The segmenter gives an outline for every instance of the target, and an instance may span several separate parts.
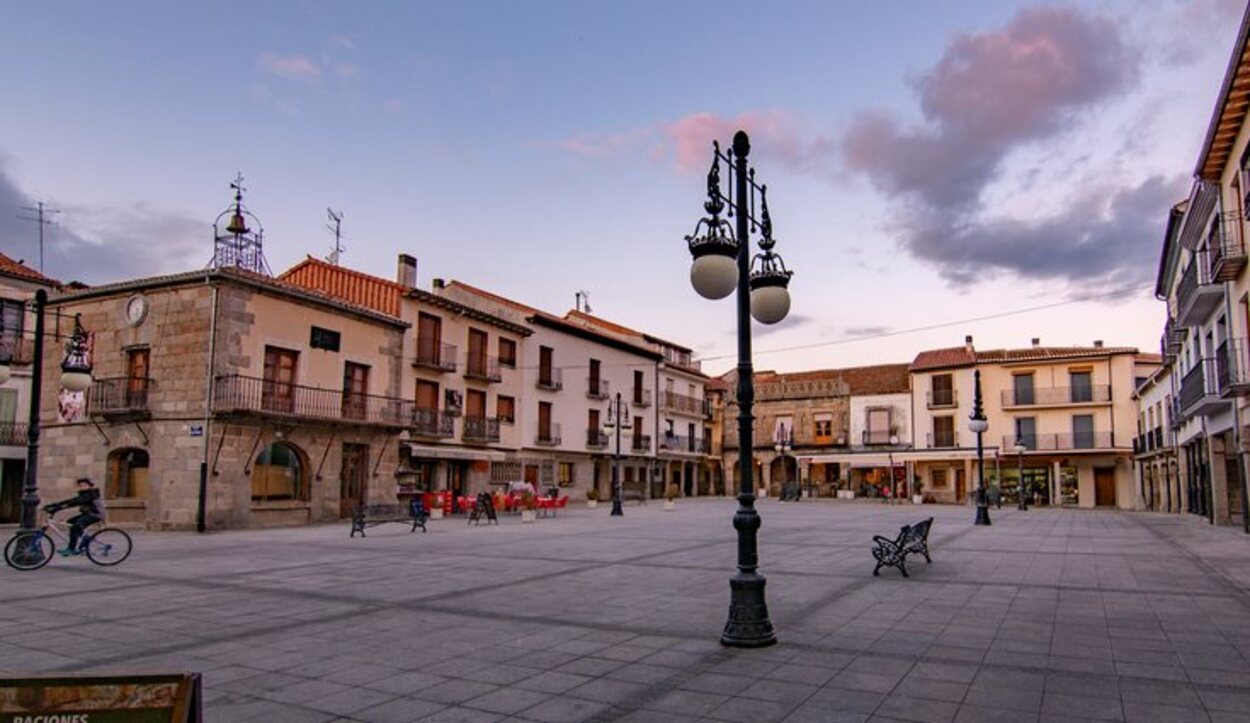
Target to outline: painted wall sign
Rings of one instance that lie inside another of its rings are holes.
[[[93,676],[50,678],[0,678],[0,723],[202,723],[202,688],[199,674],[145,676]]]

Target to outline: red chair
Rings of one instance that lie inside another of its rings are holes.
[[[556,500],[555,506],[555,510],[562,509],[566,507],[569,501],[569,496],[565,495],[560,497]]]

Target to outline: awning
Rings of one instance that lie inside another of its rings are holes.
[[[874,452],[832,454],[796,455],[800,463],[833,464],[862,468],[889,467],[891,457],[888,453]],[[976,459],[976,449],[960,448],[956,449],[905,450],[892,453],[892,458],[895,465],[908,462],[950,461]],[[984,454],[987,459],[993,459],[997,453],[997,447],[984,447]]]
[[[500,451],[484,449],[468,449],[457,447],[434,445],[424,445],[408,443],[407,447],[411,455],[416,458],[437,459],[445,459],[463,461],[508,461],[508,455]]]

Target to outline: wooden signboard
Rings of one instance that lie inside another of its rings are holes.
[[[0,723],[202,723],[202,687],[199,673],[176,675],[130,676],[93,676],[50,678],[0,678]]]

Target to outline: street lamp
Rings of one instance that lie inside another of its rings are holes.
[[[45,334],[45,311],[48,299],[47,290],[37,289],[34,299],[35,328],[33,340],[32,373],[27,431],[27,460],[21,502],[20,529],[26,531],[34,530],[37,526],[37,512],[40,500],[37,489],[37,469],[40,431],[39,414],[42,389],[43,346]],[[92,382],[88,335],[82,326],[80,317],[75,315],[73,330],[67,341],[65,356],[62,362],[61,386],[70,392],[82,392],[88,389]],[[0,383],[6,382],[11,376],[12,355],[8,334],[0,317]],[[59,335],[53,337],[59,340]]]
[[[980,378],[980,370],[974,371],[975,391],[973,411],[968,424],[968,429],[976,435],[978,464],[978,487],[976,495],[977,512],[974,525],[991,525],[985,483],[984,466],[983,434],[988,428],[988,422],[984,414]]]
[[[782,501],[788,500],[792,495],[797,502],[798,496],[797,490],[791,491],[787,473],[787,467],[785,463],[785,458],[792,450],[792,428],[788,433],[784,424],[780,424],[778,428],[774,446],[774,450],[782,461],[783,478],[783,488]]]
[[[1018,462],[1018,510],[1023,511],[1027,511],[1027,500],[1024,485],[1023,468],[1022,464],[1023,454],[1027,449],[1021,438],[1017,438],[1013,450],[1017,454]]]
[[[897,497],[896,480],[895,481],[893,454],[894,447],[899,443],[899,439],[897,435],[891,435],[888,440],[889,446],[888,450],[889,466],[889,475],[891,499],[896,501]]]
[[[738,498],[740,504],[733,521],[738,537],[737,573],[730,579],[731,597],[729,613],[721,639],[723,645],[737,647],[760,647],[774,644],[777,640],[768,612],[765,597],[766,579],[758,573],[757,534],[761,521],[756,511],[750,441],[753,437],[753,404],[754,398],[750,316],[767,325],[783,320],[790,307],[788,284],[792,274],[772,249],[775,244],[766,199],[766,187],[755,184],[754,171],[748,169],[749,140],[745,131],[736,132],[731,150],[723,154],[718,143],[714,143],[714,157],[707,179],[707,200],[703,206],[709,216],[701,219],[686,240],[693,259],[690,275],[695,292],[708,299],[724,298],[736,289],[738,354],[737,377],[740,488]],[[735,197],[731,201],[720,192],[719,167],[724,160]],[[764,253],[751,256],[749,242],[752,231],[761,234],[758,243]],[[761,199],[761,216],[757,222],[754,203],[757,190]],[[736,226],[719,217],[727,209],[727,216],[736,216]]]
[[[620,458],[621,431],[632,429],[632,425],[629,419],[629,404],[627,400],[623,400],[621,392],[617,392],[614,400],[609,402],[608,409],[604,426],[609,432],[614,432],[615,440],[615,449],[613,457],[613,466],[612,477],[613,493],[612,508],[609,516],[623,516],[623,510],[621,498],[621,488],[619,464]]]

